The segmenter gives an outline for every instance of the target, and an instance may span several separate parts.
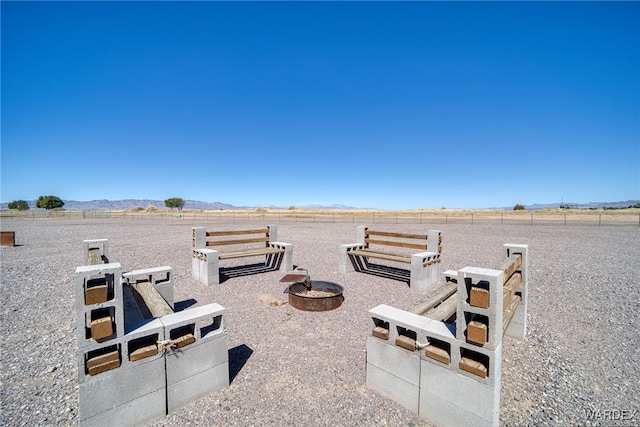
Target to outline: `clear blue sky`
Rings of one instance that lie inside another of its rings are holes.
[[[516,204],[561,202],[578,203],[640,199],[640,2],[146,2],[2,2],[1,202],[53,194],[65,200],[148,198],[162,200],[173,197],[245,206],[344,205],[387,209],[512,207]]]

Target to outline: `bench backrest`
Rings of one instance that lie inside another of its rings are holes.
[[[230,245],[240,245],[256,243],[264,243],[264,246],[270,246],[268,244],[277,240],[277,226],[273,225],[269,225],[265,228],[259,229],[237,230],[228,230],[208,231],[203,227],[193,227],[192,232],[192,249],[203,249],[207,247],[214,247]]]
[[[427,234],[420,234],[402,233],[376,230],[372,230],[365,226],[358,226],[358,243],[368,248],[371,244],[378,245],[388,246],[434,252],[438,254],[442,253],[442,233],[438,230],[428,230]]]

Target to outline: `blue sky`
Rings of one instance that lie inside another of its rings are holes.
[[[561,202],[578,203],[640,199],[640,2],[38,2],[2,2],[1,202],[53,194],[65,200],[181,198],[245,206],[342,205],[388,209],[509,207],[520,204]]]

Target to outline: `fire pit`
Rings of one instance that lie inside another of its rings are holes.
[[[281,282],[294,282],[288,288],[289,300],[289,304],[295,308],[305,311],[326,311],[338,308],[344,300],[343,293],[343,287],[335,283],[324,281],[311,280],[308,274],[298,273],[296,272],[288,274],[281,279]]]

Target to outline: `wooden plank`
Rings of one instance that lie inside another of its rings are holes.
[[[486,324],[473,320],[475,321],[470,321],[467,325],[467,340],[480,345],[484,345],[488,340],[488,329]]]
[[[151,344],[146,346],[139,348],[133,351],[129,355],[129,360],[133,362],[145,358],[150,357],[158,353],[158,348],[157,344]]]
[[[174,345],[175,343],[176,348],[180,348],[195,342],[195,338],[192,333],[188,333],[186,334],[181,336],[173,340],[172,340]]]
[[[97,278],[95,279],[89,279],[86,284],[85,295],[85,305],[89,305],[101,303],[106,302],[108,297],[108,288],[106,278]]]
[[[370,251],[365,249],[363,250],[356,250],[348,251],[348,255],[354,255],[375,258],[404,263],[411,264],[411,257],[388,253],[374,251]]]
[[[261,229],[239,230],[215,231],[207,231],[205,235],[209,237],[220,236],[229,236],[249,234],[268,234],[269,230],[268,228],[264,228],[266,229]]]
[[[503,288],[503,313],[507,307],[512,298],[522,282],[522,277],[520,272],[515,272],[509,279],[506,283]]]
[[[427,244],[408,243],[404,242],[400,242],[385,240],[379,240],[375,239],[365,238],[365,244],[374,244],[390,246],[415,249],[423,250],[427,250]]]
[[[522,260],[522,255],[518,253],[512,253],[509,257],[504,259],[496,268],[496,270],[502,270],[504,273],[503,278],[504,276],[504,282],[506,283],[513,273],[521,266]]]
[[[469,302],[471,306],[482,308],[489,308],[490,304],[490,294],[489,290],[476,286],[472,286],[470,292],[470,297]]]
[[[90,322],[91,336],[96,341],[112,336],[114,333],[113,323],[110,315],[106,315],[106,316],[95,319]]]
[[[376,326],[372,331],[372,336],[386,340],[390,339],[389,338],[389,330],[386,328],[382,328],[384,327]]]
[[[251,249],[240,251],[221,253],[219,255],[219,259],[230,259],[255,256],[269,255],[283,253],[286,251],[283,249],[271,247],[266,247],[262,248]]]
[[[216,246],[233,245],[253,243],[260,243],[269,242],[269,237],[261,237],[263,238],[258,238],[238,239],[230,240],[208,241],[206,242],[206,246]]]
[[[365,235],[373,235],[389,237],[396,238],[417,239],[422,240],[427,240],[428,235],[422,234],[410,234],[404,233],[390,232],[374,230],[366,230]]]
[[[102,264],[103,262],[102,257],[102,253],[100,248],[90,248],[89,247],[87,256],[88,258],[88,265],[95,265]]]
[[[174,310],[169,305],[164,298],[160,295],[151,282],[145,282],[139,282],[132,285],[136,292],[141,296],[152,315],[157,318],[166,315],[174,313]]]
[[[457,302],[456,293],[454,293],[432,311],[426,313],[425,317],[435,320],[440,321],[444,321],[450,318],[456,311],[457,306]]]
[[[407,336],[401,335],[400,335],[396,338],[395,342],[396,346],[398,346],[406,349],[412,351],[416,351],[415,340]]]
[[[507,308],[503,314],[503,323],[502,332],[503,337],[516,311],[518,305],[521,301],[521,297],[518,295],[514,295]]]
[[[459,369],[469,372],[482,378],[487,378],[487,367],[480,362],[464,357],[462,357],[459,363]]]
[[[114,349],[114,351],[88,359],[86,363],[86,367],[89,375],[93,376],[105,371],[113,369],[119,367],[121,362],[118,351]]]
[[[446,350],[431,344],[426,347],[425,354],[428,357],[438,361],[445,364],[449,365],[451,360],[450,355]]]
[[[443,287],[439,289],[433,294],[428,296],[424,299],[413,306],[408,311],[416,314],[421,315],[428,311],[432,309],[436,306],[441,303],[457,291],[457,284],[452,282],[447,282]]]

